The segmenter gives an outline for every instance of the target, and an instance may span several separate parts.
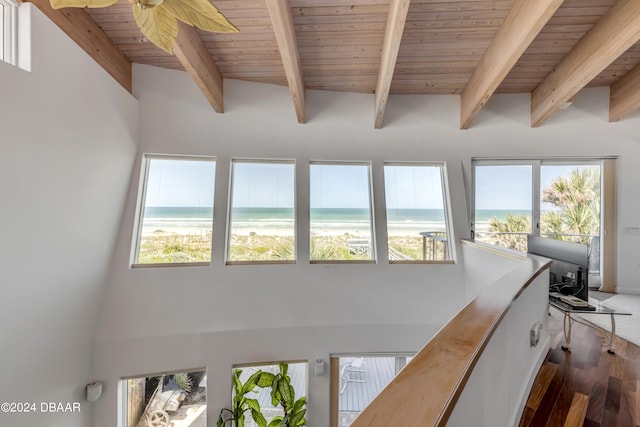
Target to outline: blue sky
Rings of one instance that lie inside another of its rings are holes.
[[[499,166],[493,165],[491,166],[478,166],[475,170],[475,182],[476,186],[475,201],[476,209],[532,210],[532,165],[519,165]],[[587,166],[567,165],[542,165],[540,172],[540,187],[541,191],[550,184],[555,177],[568,175],[573,168],[588,168],[599,167],[592,165]],[[542,206],[542,209],[549,208],[549,206]]]
[[[167,159],[151,159],[147,185],[146,206],[212,206],[215,171],[215,162]],[[294,208],[294,196],[295,164],[283,162],[260,163],[236,161],[233,170],[233,189],[232,206],[237,207],[271,207]],[[315,163],[310,165],[310,203],[312,208],[369,208],[370,204],[370,173],[368,165]],[[393,209],[442,209],[440,167],[385,166],[385,172],[387,207]]]
[[[369,181],[369,167],[366,165],[349,165],[319,164],[310,164],[310,208],[370,208]]]
[[[441,168],[436,166],[420,166],[414,167],[389,165],[384,168],[385,184],[385,196],[387,209],[443,209],[442,181],[441,176]]]
[[[215,161],[207,161],[151,159],[146,194],[146,206],[211,206],[213,202],[215,171]],[[291,163],[270,163],[234,162],[233,207],[270,207],[293,208],[295,198],[295,165]],[[369,166],[365,165],[316,163],[310,165],[310,208],[369,208]],[[507,166],[476,166],[476,209],[488,209],[531,210],[531,165],[511,165]],[[413,167],[388,165],[384,168],[386,205],[390,209],[443,209],[442,186],[439,167]],[[546,187],[554,177],[568,174],[576,166],[556,165],[544,165],[541,169],[541,188]]]
[[[148,178],[146,192],[145,207],[170,207],[183,206],[194,207],[213,206],[215,170],[215,161],[207,161],[151,159],[149,163]]]
[[[477,166],[475,169],[475,209],[497,209],[532,210],[532,167],[528,165],[518,165],[516,166]]]
[[[291,163],[269,163],[235,162],[233,170],[233,194],[232,207],[239,207],[293,208],[295,190],[294,183],[295,165]]]

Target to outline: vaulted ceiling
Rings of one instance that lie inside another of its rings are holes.
[[[103,9],[51,9],[48,0],[31,0],[123,85],[131,91],[131,62],[187,70],[217,113],[224,111],[222,80],[227,78],[289,86],[298,122],[305,123],[305,89],[372,93],[374,106],[373,125],[382,128],[388,97],[397,94],[459,94],[461,98],[460,128],[468,128],[493,93],[531,93],[531,125],[539,126],[585,86],[610,86],[610,121],[621,120],[640,106],[640,0],[214,0],[214,4],[241,32],[228,34],[207,33],[182,24],[171,56],[144,38],[133,17],[131,3],[125,0]]]

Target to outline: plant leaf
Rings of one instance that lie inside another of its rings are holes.
[[[283,417],[281,416],[277,416],[272,419],[272,420],[268,425],[268,427],[277,427],[281,426],[282,420],[283,422]]]
[[[266,372],[262,372],[258,381],[257,384],[258,387],[264,388],[272,386],[275,377],[272,373]]]
[[[305,413],[306,413],[306,409],[303,409],[302,411],[295,413],[292,414],[290,420],[290,425],[293,426],[298,426],[303,425],[305,424],[300,424],[301,421],[303,421]]]
[[[278,390],[280,394],[282,400],[286,405],[288,409],[294,404],[293,387],[286,381],[281,381],[278,385]]]
[[[235,370],[233,374],[234,386],[234,392],[236,396],[238,396],[242,394],[241,392],[242,388],[242,384],[240,380],[240,376],[242,372],[242,370]]]
[[[258,410],[251,409],[252,418],[258,426],[259,427],[267,427],[267,423],[265,418],[262,413]]]
[[[261,371],[257,371],[252,375],[250,376],[242,387],[242,394],[245,394],[254,389],[260,377],[262,372]]]
[[[285,378],[288,374],[288,364],[286,363],[280,363],[280,365],[279,367],[282,374]]]
[[[70,7],[85,8],[83,7],[96,8],[107,7],[112,5],[118,2],[118,0],[50,0],[51,5],[53,9],[56,9]]]
[[[252,409],[250,410],[260,411],[260,406],[258,400],[254,399],[248,399],[248,397],[245,401],[248,408]]]
[[[304,397],[300,397],[294,404],[292,411],[293,414],[295,414],[302,410],[304,406],[306,403],[306,398]]]
[[[165,0],[160,7],[164,8],[178,19],[190,25],[195,26],[203,30],[214,32],[223,33],[237,32],[240,30],[234,25],[208,0]]]
[[[173,53],[172,49],[179,30],[177,19],[166,9],[160,6],[149,8],[141,8],[137,6],[133,6],[134,16],[143,33],[150,41],[170,54]]]

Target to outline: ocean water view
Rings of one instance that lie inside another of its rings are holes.
[[[213,209],[205,207],[145,207],[142,228],[142,236],[157,232],[175,232],[179,234],[205,234],[212,231],[213,215]]]
[[[214,212],[211,208],[195,207],[146,207],[143,225],[143,234],[161,231],[182,234],[190,233],[199,234],[211,232]],[[232,233],[243,234],[255,233],[262,234],[272,233],[276,235],[291,234],[294,224],[294,208],[234,208],[231,215]],[[356,232],[369,232],[369,209],[312,208],[309,213],[312,232],[325,234],[342,233],[349,230]],[[412,234],[422,231],[445,231],[445,214],[443,209],[387,209],[387,216],[389,234]],[[531,216],[531,211],[525,210],[486,209],[476,211],[476,231],[486,231],[490,220],[495,217],[503,221],[508,213]]]

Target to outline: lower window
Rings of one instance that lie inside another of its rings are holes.
[[[294,427],[306,425],[307,362],[280,362],[263,365],[238,366],[232,369],[232,399],[230,407],[222,409],[218,416],[217,425],[223,425],[254,427],[274,427],[287,426]],[[286,418],[287,424],[282,423]]]
[[[121,382],[124,412],[121,425],[128,427],[173,427],[206,426],[206,370],[176,372],[165,374],[125,379]]]
[[[414,354],[398,354],[392,355],[387,354],[383,355],[354,355],[336,356],[331,358],[331,378],[332,400],[331,427],[349,427],[353,421],[364,409],[391,381],[412,358]]]

